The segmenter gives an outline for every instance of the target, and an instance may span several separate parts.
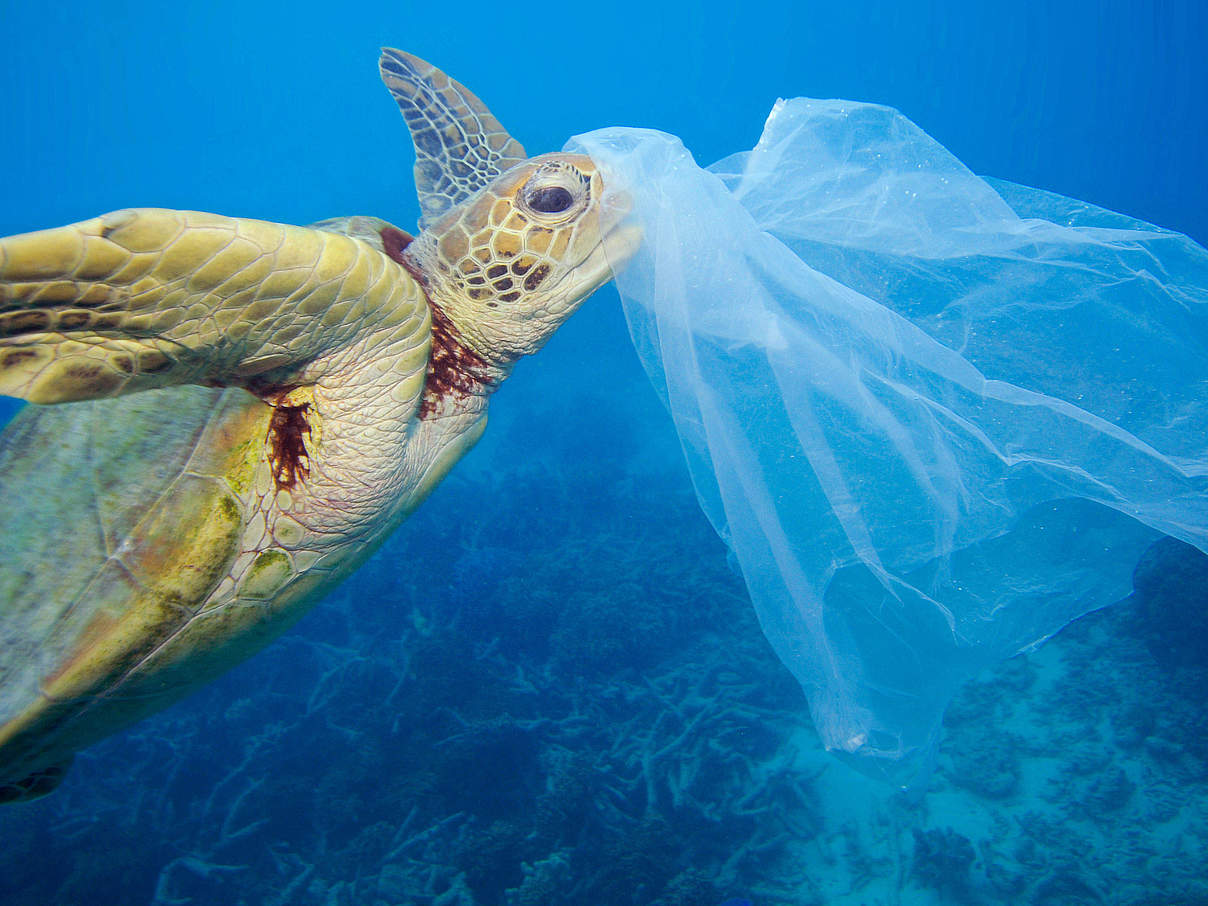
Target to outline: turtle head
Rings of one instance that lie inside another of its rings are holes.
[[[512,167],[470,198],[431,222],[405,252],[410,268],[420,276],[434,308],[447,317],[468,347],[488,362],[506,368],[519,357],[535,352],[592,292],[611,277],[611,271],[631,254],[639,236],[634,228],[622,222],[629,209],[624,197],[614,193],[605,199],[602,175],[588,156],[558,153],[531,158]]]
[[[424,285],[437,321],[446,320],[463,343],[483,362],[505,372],[518,357],[538,350],[550,336],[637,246],[636,228],[620,225],[629,205],[619,192],[605,198],[602,176],[588,156],[561,153],[530,157],[473,92],[429,63],[403,51],[384,48],[379,62],[381,77],[406,120],[415,149],[415,183],[422,214],[420,235],[407,247],[402,260]]]

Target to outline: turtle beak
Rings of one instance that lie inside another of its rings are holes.
[[[607,195],[601,207],[601,248],[613,276],[620,273],[641,244],[645,232],[640,224],[628,218],[633,208],[632,198],[627,192],[619,191]]]
[[[637,223],[627,223],[620,225],[605,236],[602,242],[604,253],[614,276],[621,272],[640,246],[644,235],[644,229]]]
[[[640,225],[628,218],[633,204],[630,196],[622,192],[607,195],[600,205],[598,218],[600,238],[574,270],[576,275],[578,303],[585,299],[598,288],[621,272],[640,245],[644,232]]]

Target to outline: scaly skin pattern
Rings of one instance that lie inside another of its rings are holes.
[[[419,58],[402,51],[383,49],[380,65],[381,79],[398,104],[412,133],[416,150],[415,181],[422,208],[421,226],[427,228],[432,220],[487,185],[496,177],[526,158],[525,150],[502,126],[479,99],[462,84]]]
[[[509,364],[536,351],[584,298],[612,276],[611,265],[623,261],[637,236],[619,225],[626,208],[605,209],[603,178],[589,157],[570,154],[539,155],[495,180],[495,191],[479,193],[437,220],[408,247],[403,257],[420,276],[428,293],[470,348]],[[571,202],[565,210],[549,213],[535,209],[534,204],[550,191],[564,191]]]
[[[256,380],[268,385],[321,376],[313,366],[304,376],[296,369],[320,356],[358,341],[365,330],[390,331],[402,320],[417,318],[421,300],[395,264],[357,239],[325,231],[208,214],[148,209],[121,211],[75,225],[5,239],[0,255],[0,392],[41,403],[89,399],[173,384],[234,385]]]
[[[185,212],[131,211],[0,242],[0,387],[34,401],[89,400],[22,412],[0,446],[0,492],[13,505],[0,522],[0,637],[0,800],[26,798],[53,786],[73,752],[180,697],[261,647],[368,556],[477,440],[485,426],[487,399],[521,356],[537,350],[636,242],[619,224],[622,211],[603,210],[601,178],[587,157],[551,154],[517,165],[447,212],[416,240],[373,218],[354,218],[306,229]]]

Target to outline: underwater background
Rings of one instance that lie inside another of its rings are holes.
[[[84,752],[53,796],[0,810],[0,904],[440,904],[444,906],[811,904],[1208,904],[1208,563],[1175,543],[1159,545],[1140,566],[1133,598],[1074,623],[1037,652],[1012,659],[968,685],[949,709],[935,773],[924,793],[906,796],[822,752],[801,693],[767,646],[724,549],[698,509],[672,427],[635,359],[615,292],[606,287],[497,393],[486,437],[375,558],[277,643],[189,699]],[[379,45],[399,46],[435,63],[475,91],[531,153],[557,149],[573,134],[609,125],[650,126],[680,135],[702,165],[752,145],[776,96],[846,97],[896,106],[975,171],[1086,200],[1208,241],[1208,5],[1201,2],[1103,3],[936,2],[575,4],[387,3],[0,3],[0,235],[53,226],[128,206],[177,207],[296,223],[361,212],[410,228],[416,219],[410,138],[375,69]]]

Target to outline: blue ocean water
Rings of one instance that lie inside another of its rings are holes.
[[[633,357],[615,295],[605,288],[497,394],[487,437],[373,561],[270,649],[183,703],[82,754],[56,794],[0,812],[0,898],[9,903],[591,904],[1004,903],[1187,903],[1208,901],[1208,762],[1202,689],[1208,649],[1199,561],[1166,545],[1142,571],[1137,599],[1079,622],[1033,656],[1015,659],[967,688],[949,711],[940,763],[928,792],[909,798],[866,780],[818,750],[799,692],[764,642],[722,546],[698,512],[671,427]],[[652,126],[680,135],[702,163],[752,145],[776,96],[846,97],[895,105],[977,171],[1084,199],[1208,241],[1208,60],[1208,10],[1201,4],[1020,3],[682,4],[552,8],[425,4],[238,4],[222,0],[197,9],[142,3],[0,6],[5,137],[0,146],[0,235],[137,205],[179,207],[298,223],[349,213],[374,213],[407,228],[416,218],[408,136],[375,71],[378,45],[406,47],[472,87],[531,152],[558,149],[570,135],[609,124]]]

